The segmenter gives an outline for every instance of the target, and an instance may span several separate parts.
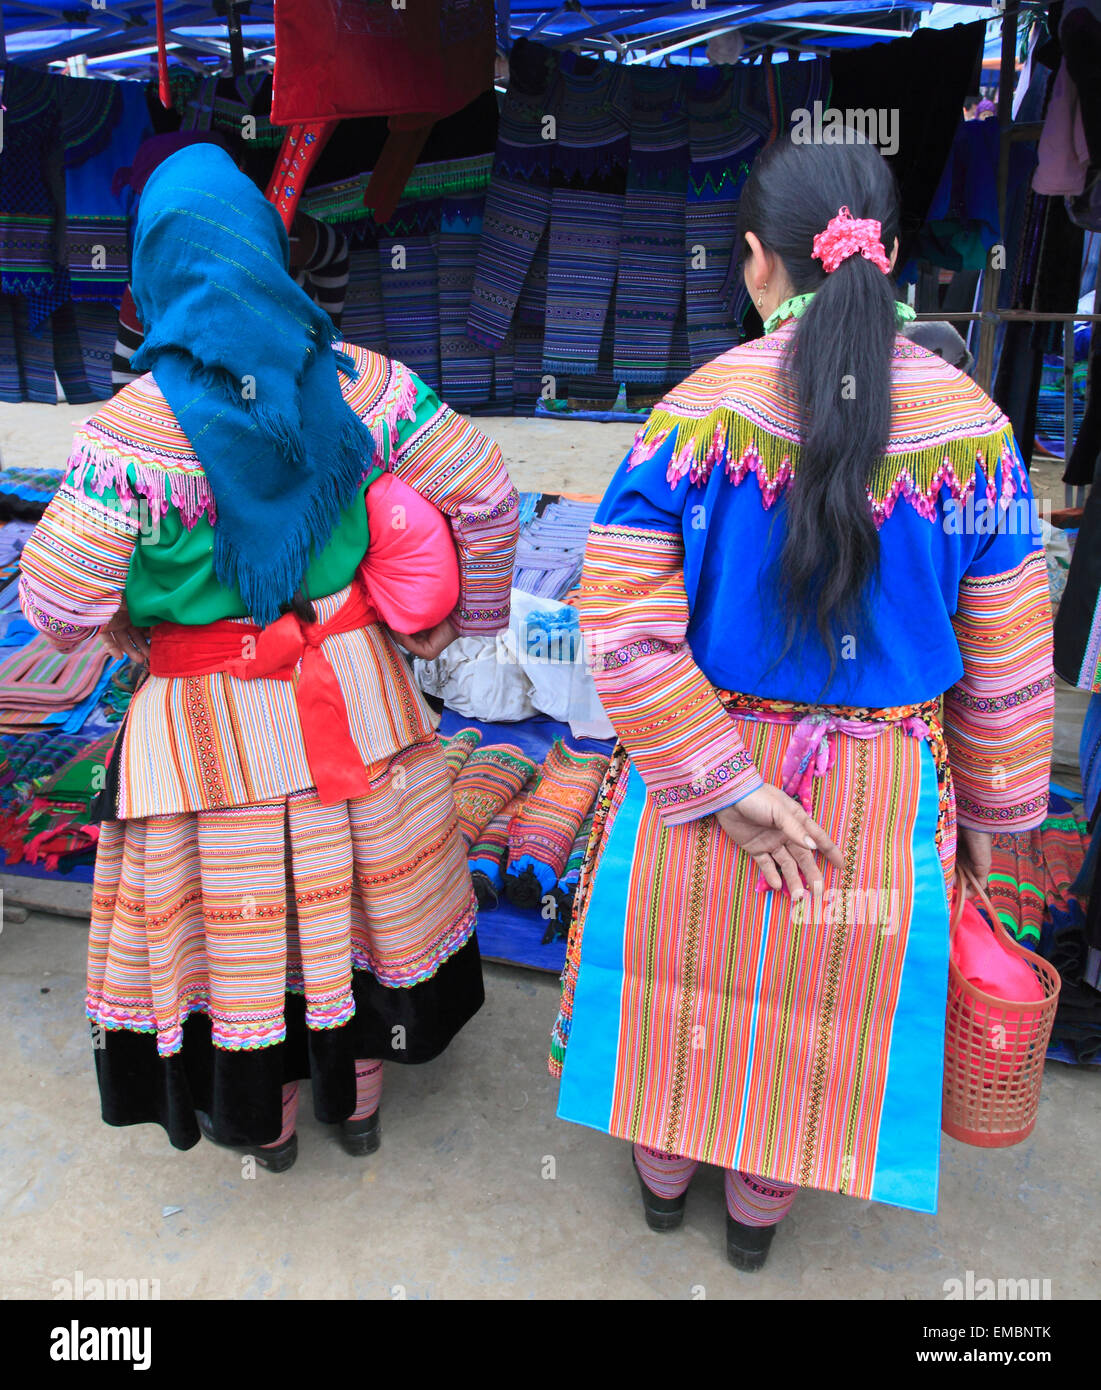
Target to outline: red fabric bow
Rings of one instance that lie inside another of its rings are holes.
[[[378,615],[361,584],[355,584],[345,604],[325,623],[305,623],[292,611],[263,629],[251,624],[224,620],[201,626],[161,623],[152,630],[149,670],[153,676],[182,677],[222,672],[243,679],[270,678],[291,681],[300,660],[302,669],[295,690],[306,755],[319,798],[324,804],[353,799],[368,792],[368,781],[363,760],[350,734],[346,704],[335,674],[320,645],[325,637],[360,628],[378,620]]]
[[[826,273],[831,273],[847,258],[858,253],[875,264],[884,274],[889,273],[890,263],[881,241],[882,225],[877,219],[855,219],[847,206],[842,206],[823,231],[815,235],[811,256],[820,260]]]

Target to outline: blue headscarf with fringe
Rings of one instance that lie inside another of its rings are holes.
[[[296,594],[313,557],[323,548],[373,463],[374,444],[368,429],[343,399],[338,371],[355,374],[353,360],[331,346],[337,335],[329,317],[291,280],[288,239],[278,212],[219,146],[197,145],[172,155],[154,171],[142,192],[134,244],[131,289],[146,337],[132,364],[151,373],[202,464],[216,504],[213,566],[219,582],[238,591],[253,618],[265,627]]]

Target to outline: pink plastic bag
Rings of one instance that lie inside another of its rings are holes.
[[[370,536],[367,554],[358,569],[382,621],[396,632],[410,635],[436,626],[454,610],[459,600],[459,562],[448,518],[411,487],[390,474],[383,474],[367,488],[366,501]]]

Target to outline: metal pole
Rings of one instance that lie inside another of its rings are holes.
[[[997,118],[999,125],[999,151],[997,185],[1000,233],[1004,239],[1010,144],[1009,131],[1012,124],[1012,109],[1019,0],[1006,0],[1002,22],[1000,67]],[[997,320],[986,316],[996,310],[1001,278],[1001,268],[992,266],[988,259],[983,278],[982,317],[976,379],[981,387],[989,393],[993,383],[993,365]]]

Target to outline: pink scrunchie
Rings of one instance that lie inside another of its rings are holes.
[[[881,240],[882,226],[877,219],[855,219],[847,206],[842,206],[823,231],[815,235],[811,256],[821,260],[826,273],[831,273],[847,258],[858,253],[875,264],[884,274],[889,273],[890,263]]]

